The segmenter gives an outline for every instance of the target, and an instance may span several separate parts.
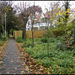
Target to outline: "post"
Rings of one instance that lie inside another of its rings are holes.
[[[6,11],[5,13],[5,39],[6,37]]]

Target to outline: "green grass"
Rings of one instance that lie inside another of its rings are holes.
[[[55,47],[57,43],[61,43],[62,42],[62,38],[64,37],[58,37],[56,38],[49,38],[49,56],[48,58],[47,49],[47,43],[45,43],[41,42],[41,39],[34,39],[34,47],[33,48],[30,46],[25,48],[25,51],[29,54],[34,58],[36,63],[41,64],[48,68],[50,68],[50,64],[51,65],[52,73],[58,74],[56,73],[60,74],[64,74],[62,73],[66,74],[70,74],[75,73],[75,49],[71,51],[72,50],[63,50],[65,51],[59,50],[54,50]],[[27,43],[32,44],[32,39],[27,39],[26,42],[26,44],[29,44]],[[25,47],[24,45],[23,47]]]

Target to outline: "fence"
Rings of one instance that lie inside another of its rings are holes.
[[[45,30],[36,30],[34,31],[33,32],[33,37],[36,38],[42,38],[47,31]],[[15,39],[20,36],[21,38],[22,36],[22,31],[15,31],[13,34],[13,35]],[[32,38],[32,31],[26,31],[26,37],[28,38]]]

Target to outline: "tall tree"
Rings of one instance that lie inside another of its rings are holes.
[[[34,48],[34,42],[33,31],[33,27],[35,16],[35,14],[36,12],[41,13],[42,11],[41,7],[37,6],[35,6],[35,2],[33,6],[28,8],[29,11],[30,9],[29,13],[31,18],[32,28],[32,45]]]
[[[11,28],[12,29],[19,29],[19,24],[18,19],[15,15],[16,11],[14,10],[13,9],[11,5],[8,5],[6,8],[6,17],[7,23],[6,21],[7,25],[6,23],[7,26],[6,26],[8,34],[8,36],[9,36]]]
[[[4,1],[0,1],[0,11],[1,19],[0,23],[1,25],[1,30],[4,34],[4,25],[5,27],[4,23],[5,17],[4,19],[5,14],[4,16],[5,12],[5,7],[7,7],[8,3],[9,2]]]
[[[22,20],[24,25],[23,26],[24,34],[24,38],[26,42],[26,26],[28,19],[29,15],[30,16],[32,24],[34,24],[34,20],[31,18],[33,17],[35,12],[40,12],[38,13],[42,12],[41,7],[37,6],[32,6],[27,8],[26,6],[26,2],[25,5],[24,3],[25,7],[23,7],[23,11],[21,11],[20,16]]]
[[[65,8],[64,21],[63,19],[64,23],[65,27],[66,26],[69,18],[70,13],[66,11],[68,11],[68,9],[70,9],[69,5],[69,1],[66,1],[64,6]],[[66,29],[65,32],[66,34]]]

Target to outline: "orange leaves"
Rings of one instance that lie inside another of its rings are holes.
[[[57,73],[60,73],[58,72],[62,69],[60,68],[59,68]]]

